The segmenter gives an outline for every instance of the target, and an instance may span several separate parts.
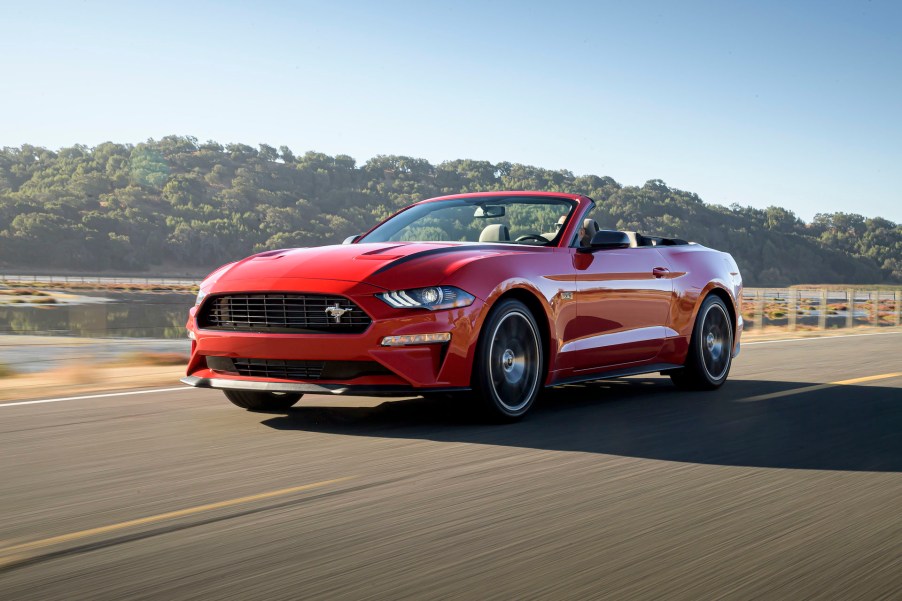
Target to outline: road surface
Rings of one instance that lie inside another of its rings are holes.
[[[726,387],[711,393],[681,393],[659,376],[561,388],[523,422],[506,426],[479,425],[446,403],[413,399],[395,401],[308,396],[288,414],[252,414],[229,405],[218,391],[173,388],[135,394],[0,405],[0,599],[587,599],[591,598],[762,599],[898,599],[902,594],[902,335],[888,334],[745,345]]]

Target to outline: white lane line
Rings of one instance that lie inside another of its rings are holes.
[[[854,337],[889,335],[897,335],[902,334],[902,332],[881,332],[879,333],[875,333],[853,334],[815,337],[811,337],[784,339],[764,341],[742,342],[742,347],[753,345],[768,344],[801,341],[829,340],[834,339]]]
[[[0,402],[0,407],[28,405],[92,399],[124,396],[144,394],[172,392],[177,391],[185,391],[191,389],[187,385],[181,387],[165,388],[101,394],[36,400],[13,402]]]

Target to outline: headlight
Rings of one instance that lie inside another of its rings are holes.
[[[423,308],[431,310],[437,310],[464,307],[473,303],[475,297],[458,288],[445,286],[392,291],[375,295],[394,308]]]
[[[201,289],[200,289],[197,295],[195,305],[196,306],[200,305],[203,300],[207,295],[207,292]]]

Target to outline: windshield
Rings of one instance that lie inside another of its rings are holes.
[[[556,243],[564,224],[576,205],[573,200],[539,197],[491,197],[454,199],[420,204],[398,214],[377,227],[359,242],[420,241],[506,243],[544,246]]]

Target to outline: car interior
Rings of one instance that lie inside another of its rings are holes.
[[[635,231],[623,231],[630,240],[630,248],[681,245],[690,243],[681,239],[652,236],[646,236]],[[479,242],[498,243],[512,242],[509,229],[505,224],[496,223],[485,226],[479,237]],[[579,247],[588,247],[594,235],[601,229],[597,221],[592,218],[585,218],[579,231],[578,243]],[[530,244],[541,244],[542,238],[550,242],[557,236],[560,229],[566,221],[567,215],[562,215],[555,225],[555,231],[543,233],[539,235],[519,236],[515,242]]]

